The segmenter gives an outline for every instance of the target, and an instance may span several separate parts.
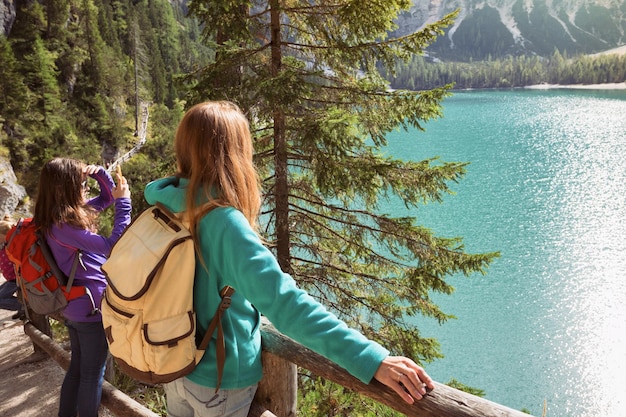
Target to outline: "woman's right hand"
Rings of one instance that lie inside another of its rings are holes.
[[[406,357],[392,356],[388,356],[381,364],[374,377],[378,381],[391,388],[408,404],[413,404],[415,400],[419,400],[423,398],[429,390],[435,389],[433,381],[423,368],[418,365],[412,360]]]
[[[126,178],[118,173],[116,173],[117,181],[117,186],[113,187],[111,191],[112,195],[115,199],[122,198],[130,198],[131,194],[127,182]]]

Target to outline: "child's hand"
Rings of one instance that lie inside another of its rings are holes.
[[[130,198],[131,194],[127,182],[126,178],[121,174],[121,170],[119,168],[116,173],[117,182],[117,186],[113,187],[112,194],[115,199],[120,198]]]
[[[88,176],[90,176],[96,173],[100,170],[101,167],[97,165],[86,165],[83,169],[83,173]]]

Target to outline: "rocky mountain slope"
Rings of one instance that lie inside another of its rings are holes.
[[[17,218],[30,216],[30,209],[29,200],[24,187],[19,184],[10,162],[6,157],[0,156],[0,220],[8,215]]]
[[[447,31],[446,35],[429,48],[430,53],[444,59],[457,60],[478,59],[508,55],[533,54],[548,56],[556,49],[571,55],[582,53],[588,54],[626,45],[626,0],[415,0],[410,11],[402,14],[397,21],[399,28],[395,33],[401,35],[411,32],[457,9],[459,14],[454,23]]]
[[[626,45],[626,0],[413,0],[413,5],[409,11],[402,14],[397,21],[399,27],[395,34],[400,35],[412,32],[428,23],[432,22],[457,9],[460,13],[453,26],[448,29],[447,33],[429,48],[429,53],[444,59],[453,60],[482,59],[507,55],[535,54],[545,56],[552,54],[556,48],[562,53],[566,52],[571,55],[583,53],[590,54]],[[15,18],[15,9],[20,0],[0,0],[0,36],[8,33]]]
[[[12,0],[0,0],[0,35],[5,35],[9,32],[12,25],[15,19],[15,15],[16,11],[14,1]]]

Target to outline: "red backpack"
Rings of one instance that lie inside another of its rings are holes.
[[[79,253],[75,258],[69,278],[60,270],[51,252],[46,240],[40,232],[31,218],[21,220],[8,231],[6,238],[6,253],[15,266],[18,285],[22,292],[26,304],[36,313],[44,315],[55,313],[60,311],[67,305],[68,301],[87,294],[93,299],[87,288],[83,286],[73,286],[74,275],[79,262]]]

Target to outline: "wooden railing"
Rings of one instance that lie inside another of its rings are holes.
[[[356,391],[408,416],[423,417],[529,417],[524,413],[450,387],[443,384],[435,383],[435,389],[429,393],[421,400],[411,405],[402,401],[394,391],[375,380],[366,385],[332,362],[279,333],[268,321],[264,320],[261,329],[264,354],[264,377],[260,384],[256,400],[262,406],[274,411],[280,417],[295,417],[295,392],[282,388],[278,390],[271,388],[284,385],[281,381],[295,381],[286,385],[291,387],[295,382],[296,366],[307,369],[314,374]],[[281,409],[285,414],[276,411]]]
[[[435,389],[427,394],[423,399],[410,405],[401,400],[393,390],[374,380],[369,384],[364,384],[337,365],[278,332],[267,320],[263,319],[261,329],[263,349],[263,364],[264,374],[248,417],[296,417],[297,379],[297,367],[305,368],[314,374],[334,382],[375,400],[407,416],[424,417],[529,417],[527,414],[461,391],[439,383],[435,383]],[[140,405],[110,384],[105,382],[103,389],[102,403],[118,417],[159,417],[154,413]],[[62,349],[43,332],[29,322],[23,327],[38,348],[45,351],[65,369],[69,366],[69,354]],[[41,328],[41,323],[34,322]]]

